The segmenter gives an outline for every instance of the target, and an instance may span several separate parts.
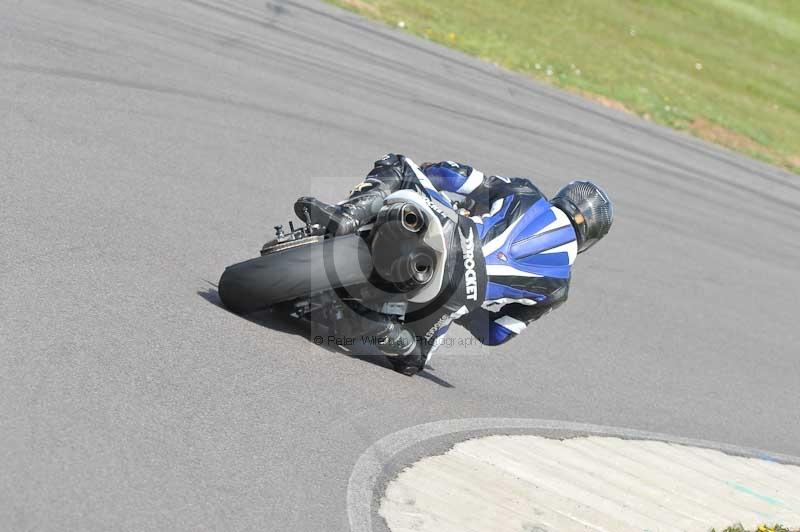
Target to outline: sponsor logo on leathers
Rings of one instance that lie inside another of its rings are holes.
[[[470,300],[477,300],[477,275],[475,271],[474,248],[474,241],[472,228],[470,228],[466,236],[459,227],[459,235],[463,258],[465,271],[466,298]]]

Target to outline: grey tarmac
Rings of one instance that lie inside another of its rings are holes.
[[[800,299],[800,185],[796,176],[535,82],[313,0],[0,1],[0,245],[0,530],[217,530],[348,531],[347,484],[360,455],[385,436],[421,424],[461,418],[532,418],[612,426],[800,455],[797,304]],[[495,174],[529,176],[548,195],[573,178],[601,182],[615,201],[617,218],[609,237],[577,260],[569,303],[505,346],[492,348],[454,343],[436,354],[427,373],[411,379],[395,373],[378,357],[349,357],[269,318],[246,320],[220,308],[214,285],[225,265],[255,256],[275,224],[289,220],[296,196],[312,194],[330,202],[344,196],[384,153],[401,152],[417,161],[452,159]]]

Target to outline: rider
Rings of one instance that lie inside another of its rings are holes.
[[[576,256],[593,245],[609,231],[613,217],[612,203],[603,190],[589,181],[573,181],[560,190],[550,201],[527,179],[489,176],[467,165],[449,161],[417,165],[402,155],[390,154],[376,162],[373,169],[351,194],[349,199],[336,205],[329,205],[311,197],[298,198],[294,211],[301,218],[329,227],[338,235],[351,233],[374,220],[387,195],[404,187],[414,178],[425,187],[431,198],[447,206],[452,204],[441,191],[456,193],[464,197],[461,206],[472,212],[460,211],[459,219],[469,225],[460,225],[463,252],[465,233],[472,253],[472,234],[477,235],[475,250],[480,249],[483,260],[478,259],[480,306],[461,306],[462,301],[457,302],[439,318],[437,314],[421,327],[410,326],[387,316],[370,316],[371,325],[385,341],[383,348],[395,369],[407,375],[413,375],[421,369],[453,321],[465,326],[479,341],[487,345],[499,345],[516,336],[529,324],[563,303],[567,298],[572,265]],[[473,214],[469,219],[462,214]]]

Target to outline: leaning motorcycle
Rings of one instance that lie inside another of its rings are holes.
[[[399,190],[387,196],[373,223],[363,226],[354,234],[335,236],[329,228],[313,223],[309,216],[297,229],[291,221],[288,231],[277,225],[275,238],[262,247],[260,256],[225,268],[219,282],[219,295],[226,307],[239,314],[247,314],[271,307],[278,307],[292,317],[320,325],[343,336],[357,332],[346,330],[351,321],[347,316],[356,313],[363,316],[382,314],[413,327],[419,339],[430,346],[437,332],[443,326],[480,304],[478,289],[476,268],[477,257],[474,224],[446,197],[437,191],[417,167],[411,163],[414,172]]]

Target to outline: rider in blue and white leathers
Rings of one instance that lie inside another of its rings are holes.
[[[386,336],[405,334],[410,339],[400,352],[387,351],[395,368],[408,375],[420,370],[454,320],[464,326],[481,342],[488,345],[499,345],[518,335],[529,324],[562,304],[567,299],[572,266],[577,254],[587,249],[609,231],[613,216],[612,205],[606,194],[591,182],[571,182],[550,201],[527,179],[489,176],[465,164],[448,161],[418,165],[402,155],[390,154],[375,163],[374,168],[346,201],[334,206],[329,206],[313,198],[300,198],[294,208],[300,216],[306,208],[315,221],[333,222],[337,234],[353,232],[361,225],[372,221],[386,196],[402,187],[412,177],[424,186],[430,199],[446,207],[453,205],[446,192],[462,196],[458,206],[464,208],[458,228],[461,242],[461,254],[468,253],[476,271],[465,277],[478,280],[480,287],[466,286],[462,292],[478,291],[480,298],[454,296],[443,305],[444,313],[432,315],[415,326],[403,327],[396,323],[386,323]]]

